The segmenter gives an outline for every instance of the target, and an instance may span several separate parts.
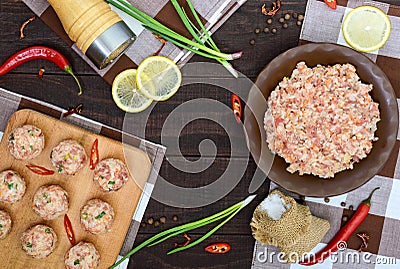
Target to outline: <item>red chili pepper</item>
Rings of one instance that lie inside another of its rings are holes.
[[[52,170],[47,169],[41,166],[33,165],[26,165],[27,168],[33,172],[40,175],[53,175],[55,172]]]
[[[3,63],[0,67],[0,76],[6,74],[15,68],[24,63],[36,59],[43,59],[48,60],[54,63],[61,69],[72,76],[75,80],[78,85],[79,89],[79,95],[82,94],[82,89],[80,84],[77,78],[73,72],[72,67],[66,57],[59,52],[53,49],[43,46],[33,46],[26,48],[19,51],[14,54]]]
[[[236,94],[232,94],[231,100],[233,112],[235,116],[236,121],[239,123],[241,122],[242,112],[242,108],[240,99]]]
[[[337,3],[336,0],[324,0],[324,1],[331,9],[336,10]]]
[[[160,53],[162,49],[163,49],[167,42],[166,40],[155,34],[153,34],[161,43],[161,45],[159,49],[152,55],[154,56],[158,56]]]
[[[227,253],[229,250],[230,252],[231,246],[227,243],[215,243],[206,247],[205,250],[206,251],[210,253],[216,254],[220,254]]]
[[[65,213],[64,218],[64,225],[66,232],[68,238],[71,244],[71,245],[75,245],[75,239],[73,231],[71,222],[68,216]]]
[[[371,204],[371,200],[373,193],[380,187],[376,187],[371,193],[367,199],[362,202],[359,206],[357,210],[350,220],[345,224],[335,236],[328,244],[325,248],[320,251],[313,257],[309,259],[299,262],[300,265],[309,266],[313,265],[317,263],[321,262],[330,256],[330,255],[338,250],[340,246],[340,243],[347,241],[357,228],[361,224],[368,214]]]
[[[92,146],[90,160],[90,169],[93,170],[94,170],[99,161],[98,143],[98,139],[95,139],[95,140]]]

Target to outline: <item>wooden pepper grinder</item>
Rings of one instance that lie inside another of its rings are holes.
[[[57,14],[66,32],[72,41],[76,42],[77,47],[100,69],[104,68],[125,51],[134,41],[136,36],[122,20],[116,12],[112,11],[110,7],[105,1],[101,0],[47,0],[51,5]]]

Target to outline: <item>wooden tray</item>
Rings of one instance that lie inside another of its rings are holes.
[[[63,216],[51,221],[45,221],[34,212],[31,205],[34,193],[40,186],[48,184],[57,184],[63,187],[69,194],[69,208],[68,215],[71,221],[77,242],[84,240],[93,243],[101,255],[101,260],[99,268],[108,268],[115,262],[123,243],[142,192],[143,187],[150,173],[151,163],[146,153],[138,148],[124,145],[120,142],[98,135],[56,119],[31,110],[20,110],[12,115],[5,130],[0,145],[1,160],[0,165],[0,171],[12,169],[18,172],[26,180],[27,188],[24,197],[19,201],[12,205],[0,203],[0,209],[6,209],[10,214],[13,221],[13,227],[7,238],[0,241],[0,262],[2,268],[64,268],[64,255],[71,246],[67,238],[63,224]],[[33,173],[26,168],[26,164],[35,164],[51,169],[50,152],[60,141],[67,139],[74,139],[81,143],[89,157],[92,144],[97,137],[99,141],[99,151],[100,159],[112,157],[121,159],[129,165],[130,179],[126,185],[117,192],[107,193],[102,192],[93,180],[93,171],[89,169],[89,161],[75,176],[67,176],[56,173],[50,176],[41,176]],[[15,128],[26,124],[31,124],[41,128],[45,136],[45,148],[39,156],[29,161],[16,160],[7,150],[7,141],[10,134]],[[93,198],[99,198],[111,204],[115,211],[115,219],[110,232],[100,235],[92,235],[85,231],[81,226],[79,217],[80,209],[86,201]],[[21,248],[20,237],[24,231],[35,224],[46,224],[54,229],[58,237],[57,247],[51,255],[44,259],[36,260],[27,255]],[[127,160],[123,156],[130,156]]]

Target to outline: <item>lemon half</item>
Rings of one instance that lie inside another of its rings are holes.
[[[182,80],[182,75],[177,65],[173,61],[168,58],[161,56],[152,56],[145,59],[139,66],[137,70],[136,82],[137,86],[143,94],[147,97],[152,99],[156,101],[164,101],[168,99],[175,94],[178,90],[181,84]]]
[[[347,43],[353,48],[362,52],[369,52],[374,51],[382,47],[388,39],[390,35],[391,24],[387,15],[378,8],[370,6],[361,6],[354,9],[347,14],[342,25],[342,32]]]
[[[112,96],[117,106],[124,111],[134,113],[140,112],[146,109],[152,103],[152,99],[148,98],[139,91],[136,86],[136,79],[137,69],[127,69],[117,75],[113,82],[112,87]]]

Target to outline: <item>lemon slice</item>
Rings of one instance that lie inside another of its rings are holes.
[[[152,56],[145,59],[139,66],[137,70],[136,82],[138,87],[145,96],[154,100],[159,101],[163,101],[168,99],[176,93],[179,88],[181,84],[182,79],[182,75],[177,65],[173,61],[168,58],[161,56]]]
[[[124,111],[132,113],[140,112],[146,109],[152,103],[152,99],[148,98],[139,91],[136,86],[136,79],[137,69],[127,69],[117,75],[113,82],[112,87],[112,96],[117,106]]]
[[[360,6],[349,12],[345,18],[342,27],[342,31],[345,39],[348,44],[355,49],[362,52],[369,52],[377,50],[383,46],[389,38],[391,26],[388,16],[378,8],[370,6]]]

